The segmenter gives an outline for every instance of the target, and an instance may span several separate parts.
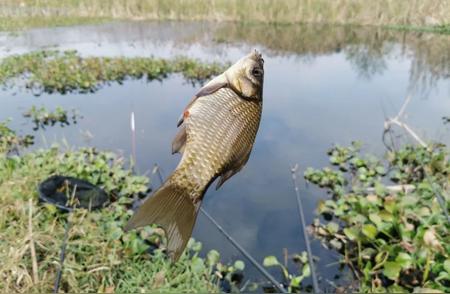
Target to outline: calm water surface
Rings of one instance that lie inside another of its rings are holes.
[[[381,155],[386,151],[381,139],[385,118],[395,116],[408,94],[412,97],[403,120],[424,139],[450,143],[450,126],[443,123],[442,116],[450,116],[450,36],[389,31],[372,28],[287,26],[275,27],[258,25],[246,26],[213,23],[145,22],[133,22],[63,28],[37,29],[13,35],[0,34],[0,57],[42,49],[76,49],[83,55],[114,56],[146,56],[169,57],[184,55],[208,61],[216,60],[233,61],[248,53],[251,48],[258,48],[265,56],[264,110],[260,129],[251,158],[244,170],[230,180],[219,191],[209,190],[204,201],[204,208],[259,261],[268,255],[277,255],[282,261],[282,249],[287,248],[289,253],[301,252],[304,248],[289,167],[298,162],[302,173],[306,167],[322,167],[327,165],[326,151],[335,143],[346,145],[355,140],[364,142],[364,150]],[[32,124],[21,115],[33,105],[54,109],[58,105],[68,109],[77,108],[84,118],[76,125],[62,128],[56,127],[36,132],[38,147],[65,140],[73,146],[91,146],[118,151],[127,156],[131,154],[130,112],[136,113],[138,171],[142,173],[150,171],[155,163],[159,164],[167,175],[178,163],[179,155],[171,156],[171,141],[176,132],[176,121],[182,110],[198,88],[186,83],[180,76],[174,75],[162,82],[127,81],[122,85],[113,83],[92,94],[44,95],[36,97],[24,89],[12,89],[0,91],[0,119],[12,117],[12,126],[26,133],[31,132]],[[204,251],[215,248],[221,252],[224,259],[243,258],[201,214],[192,235],[204,244]],[[329,281],[333,281],[339,268],[334,263],[339,257],[313,241],[313,253],[320,258],[318,264],[322,287],[331,289]],[[307,220],[310,224],[314,218],[317,201],[327,197],[324,192],[301,182],[300,191],[305,206]],[[394,132],[397,142],[411,142],[410,138],[399,128]],[[247,264],[248,276],[258,280],[262,278]],[[86,130],[92,134],[93,138],[85,138]]]

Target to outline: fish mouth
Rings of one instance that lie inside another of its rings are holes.
[[[254,49],[247,57],[257,62],[262,66],[264,65],[264,60],[261,53],[258,50]]]

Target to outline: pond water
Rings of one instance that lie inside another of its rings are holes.
[[[437,140],[450,145],[450,125],[443,123],[442,117],[450,115],[450,35],[440,35],[386,30],[366,27],[235,25],[228,23],[187,22],[119,22],[99,25],[30,30],[16,34],[0,34],[0,57],[42,49],[76,49],[83,55],[114,56],[146,56],[169,57],[184,55],[208,61],[234,61],[255,47],[265,55],[265,80],[263,117],[252,155],[245,169],[230,180],[218,191],[210,188],[202,206],[244,247],[259,261],[268,255],[277,255],[281,261],[284,247],[291,253],[305,251],[290,172],[291,165],[298,163],[302,173],[307,166],[322,167],[328,164],[326,152],[334,143],[347,145],[356,140],[364,141],[364,150],[381,155],[387,150],[382,141],[384,121],[398,113],[407,96],[412,96],[403,119],[423,140]],[[177,131],[176,122],[180,113],[198,88],[186,83],[180,76],[174,75],[161,82],[127,81],[121,85],[114,83],[90,94],[46,94],[36,97],[26,90],[12,89],[0,91],[0,119],[12,117],[12,127],[29,134],[34,126],[21,115],[33,105],[54,109],[58,105],[68,109],[77,108],[83,117],[78,124],[62,128],[56,126],[35,132],[38,148],[64,139],[72,146],[92,146],[121,152],[128,157],[131,151],[130,112],[135,111],[137,132],[137,166],[140,173],[148,172],[157,163],[167,176],[179,162],[179,155],[171,156],[171,140]],[[217,249],[225,260],[242,257],[201,214],[192,235],[204,245],[204,250]],[[338,255],[323,248],[318,241],[313,241],[313,253],[319,257],[318,268],[322,289],[332,289],[329,281],[336,281]],[[329,197],[323,192],[302,182],[300,188],[308,224],[314,220],[317,200]],[[403,130],[395,129],[396,142],[413,142]],[[258,280],[263,280],[248,263],[248,276]]]

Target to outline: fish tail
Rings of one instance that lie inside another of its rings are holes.
[[[200,200],[195,203],[191,200],[189,191],[175,186],[168,181],[161,188],[156,191],[154,195],[145,201],[139,208],[129,221],[125,228],[125,231],[151,224],[158,224],[164,229],[167,239],[167,248],[169,255],[176,262],[183,252],[191,235],[201,202]]]

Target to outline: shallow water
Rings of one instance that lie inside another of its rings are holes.
[[[211,188],[204,199],[204,207],[244,247],[259,260],[268,255],[277,255],[282,261],[282,250],[287,247],[289,254],[305,250],[300,227],[289,167],[298,162],[302,173],[306,167],[324,167],[327,163],[326,150],[335,143],[346,145],[355,140],[364,142],[364,150],[380,155],[386,150],[381,139],[385,119],[396,115],[409,94],[412,98],[406,109],[404,121],[425,140],[437,140],[450,145],[450,126],[443,123],[442,116],[450,116],[450,36],[390,31],[365,27],[331,27],[240,25],[196,22],[124,22],[91,26],[29,30],[20,34],[0,34],[0,57],[40,49],[75,49],[84,55],[117,56],[146,56],[171,57],[175,55],[185,55],[206,60],[234,61],[252,48],[258,48],[265,56],[265,77],[263,117],[252,155],[245,169],[226,183],[218,192]],[[166,176],[177,164],[180,156],[171,154],[171,141],[176,132],[176,121],[181,111],[197,90],[176,74],[162,82],[127,81],[122,85],[113,83],[92,94],[55,94],[36,97],[26,90],[14,89],[0,91],[0,118],[13,117],[12,126],[25,132],[31,132],[32,124],[21,115],[34,104],[52,109],[59,105],[67,109],[76,108],[84,116],[78,124],[62,128],[56,126],[36,133],[39,148],[64,139],[72,146],[94,146],[118,151],[129,157],[131,152],[130,112],[136,113],[138,171],[142,173],[150,171],[155,163],[160,164]],[[203,243],[205,251],[214,248],[219,250],[225,260],[242,257],[201,214],[192,235]],[[337,271],[337,265],[327,265],[338,260],[338,255],[322,248],[318,242],[313,241],[313,253],[320,258],[318,272],[322,279],[322,288],[332,289],[327,279],[332,281]],[[312,222],[317,201],[328,196],[320,190],[301,182],[300,191],[305,207],[307,222]],[[396,128],[394,134],[397,142],[413,142],[403,130]],[[247,262],[248,275],[255,279],[262,279]],[[86,130],[93,134],[92,139],[85,136]]]

